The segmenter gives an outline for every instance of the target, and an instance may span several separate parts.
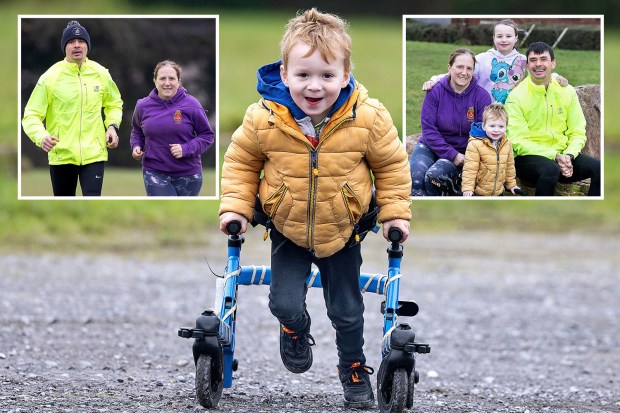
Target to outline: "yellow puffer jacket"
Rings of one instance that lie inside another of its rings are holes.
[[[222,193],[219,213],[237,212],[251,221],[257,189],[265,212],[269,215],[276,229],[296,244],[313,251],[318,258],[327,257],[340,250],[351,236],[354,225],[368,209],[371,198],[374,174],[377,202],[380,209],[379,222],[395,219],[411,219],[409,192],[411,185],[408,157],[387,110],[377,100],[369,98],[365,88],[357,82],[355,89],[346,103],[334,113],[324,129],[317,148],[313,148],[286,107],[271,101],[262,99],[248,108],[242,125],[234,133],[224,161],[221,184]]]
[[[516,177],[512,146],[509,140],[508,141],[504,135],[498,148],[494,147],[489,138],[482,138],[470,136],[466,150],[462,178],[462,192],[473,191],[475,195],[484,196],[496,196],[501,195],[504,191],[504,187],[508,189],[513,188],[516,184]]]

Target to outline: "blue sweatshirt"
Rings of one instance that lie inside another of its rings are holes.
[[[458,153],[464,154],[467,146],[471,124],[475,122],[481,122],[484,108],[491,103],[491,99],[487,91],[478,85],[476,77],[473,77],[468,87],[461,94],[454,92],[449,83],[451,77],[445,76],[437,85],[427,92],[422,105],[421,116],[422,136],[419,141],[427,145],[439,158],[453,161]]]
[[[132,150],[137,146],[141,147],[144,153],[142,161],[143,170],[159,172],[174,177],[187,176],[201,173],[202,167],[200,155],[208,149],[214,142],[214,133],[209,123],[204,110],[198,101],[180,86],[175,96],[169,100],[165,100],[159,97],[156,88],[146,97],[137,101],[133,116],[130,142]],[[183,156],[179,159],[173,157],[170,150],[170,144],[181,144]]]

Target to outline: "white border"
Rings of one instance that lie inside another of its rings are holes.
[[[402,16],[402,67],[403,79],[402,108],[403,138],[405,145],[407,134],[406,123],[407,119],[406,94],[407,89],[406,54],[406,22],[408,18],[426,18],[433,19],[450,18],[448,19],[459,18],[468,19],[479,18],[499,20],[503,19],[536,18],[554,19],[565,18],[569,19],[586,18],[600,19],[600,64],[601,110],[601,128],[600,132],[601,140],[601,156],[600,160],[601,164],[601,196],[597,197],[579,196],[561,196],[547,197],[525,196],[481,197],[422,197],[412,196],[411,199],[416,201],[423,200],[435,201],[438,200],[463,200],[463,199],[480,201],[493,200],[502,200],[506,201],[515,200],[564,200],[568,201],[575,200],[604,200],[605,188],[604,172],[605,168],[604,153],[604,70],[604,15],[600,14],[568,15],[529,15],[525,14],[505,15],[417,15],[410,14]]]
[[[43,15],[17,14],[18,22],[17,28],[18,32],[18,57],[17,61],[18,83],[17,115],[18,163],[18,200],[58,200],[63,201],[86,200],[92,201],[103,200],[165,200],[169,201],[184,200],[200,201],[209,200],[219,200],[220,194],[220,143],[219,120],[220,111],[219,88],[219,76],[220,72],[219,59],[219,15],[203,15],[199,14],[193,15],[116,15],[94,15],[90,14],[70,15],[65,14],[59,15]],[[215,150],[215,195],[191,197],[149,197],[145,195],[139,196],[111,196],[89,197],[80,196],[72,197],[37,196],[21,196],[21,134],[22,130],[21,121],[22,117],[21,74],[21,19],[50,19],[54,18],[75,19],[215,19],[215,63],[216,67],[215,76],[215,103],[216,107],[214,133],[214,142],[209,150]]]

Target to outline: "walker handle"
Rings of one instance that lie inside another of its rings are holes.
[[[388,238],[392,243],[396,243],[400,242],[403,237],[403,233],[400,228],[393,227],[389,229],[388,234]]]
[[[231,221],[226,224],[226,228],[227,232],[231,235],[237,235],[240,233],[241,229],[241,222],[237,220],[232,220],[234,221]]]

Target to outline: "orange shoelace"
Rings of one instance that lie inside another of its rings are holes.
[[[292,338],[294,340],[298,338],[297,333],[294,331],[287,328],[283,325],[281,325],[282,330],[291,336],[291,340]]]
[[[360,382],[360,380],[357,372],[355,370],[352,374],[352,381],[356,383]],[[351,368],[356,368],[360,366],[360,362],[356,362],[351,365]]]

